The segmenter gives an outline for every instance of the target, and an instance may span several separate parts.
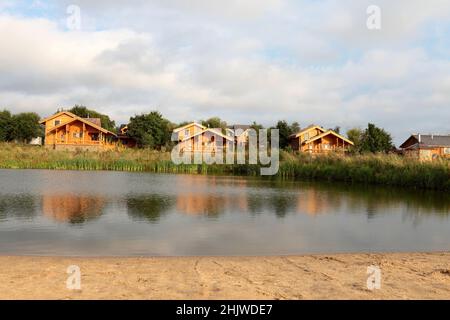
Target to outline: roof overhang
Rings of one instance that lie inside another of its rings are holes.
[[[325,132],[306,141],[303,143],[307,144],[311,143],[319,139],[329,135],[333,135],[337,137],[350,144],[350,145],[354,145],[354,143],[348,139],[341,135],[337,133],[332,130],[329,130]]]

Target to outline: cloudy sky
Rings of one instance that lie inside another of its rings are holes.
[[[108,114],[119,123],[124,123],[133,115],[157,109],[174,122],[219,116],[231,123],[248,123],[254,121],[269,125],[281,119],[299,122],[302,127],[314,123],[329,127],[340,126],[344,129],[373,122],[391,132],[398,144],[413,132],[450,133],[450,0],[232,0],[128,0],[16,1],[0,0],[0,108],[7,108],[14,112],[34,111],[43,116],[53,113],[57,108],[83,104]],[[366,25],[368,5],[377,5],[381,10],[381,30],[369,30]],[[80,11],[79,25],[76,13],[70,5],[77,5]]]

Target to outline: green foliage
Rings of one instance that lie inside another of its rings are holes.
[[[347,131],[347,136],[354,144],[353,148],[352,146],[352,151],[355,152],[359,152],[361,149],[361,145],[363,134],[363,130],[362,130],[359,128],[352,128]]]
[[[360,152],[368,152],[375,153],[382,152],[386,153],[390,151],[394,146],[392,142],[392,138],[390,134],[385,131],[384,129],[376,127],[374,124],[369,123],[367,128],[362,135],[361,139],[360,148]]]
[[[347,183],[372,184],[407,187],[419,189],[429,189],[441,191],[450,191],[450,161],[446,160],[431,162],[424,162],[395,155],[371,154],[350,156],[326,155],[313,157],[305,154],[296,155],[286,152],[281,152],[279,173],[271,179],[294,180],[342,181]],[[0,168],[19,169],[91,170],[106,170],[138,172],[197,174],[214,174],[252,176],[260,176],[260,165],[224,165],[188,164],[176,165],[171,161],[170,153],[152,150],[148,148],[140,149],[111,150],[102,152],[76,151],[60,151],[5,143],[0,145]]]
[[[252,121],[254,122],[250,125],[250,128],[256,130],[254,131],[259,132],[260,129],[264,129],[264,126],[260,124],[256,123],[256,121]]]
[[[111,120],[108,116],[100,113],[94,110],[89,109],[85,106],[75,105],[74,107],[69,110],[68,111],[80,117],[85,118],[100,118],[102,127],[110,131],[115,132],[116,128],[115,121]]]
[[[40,117],[35,113],[21,113],[16,115],[10,116],[10,120],[8,120],[8,112],[4,113],[3,121],[6,123],[7,127],[3,130],[6,132],[4,132],[6,139],[5,141],[16,141],[22,143],[27,143],[34,138],[39,137],[43,135],[42,129],[39,123]]]
[[[219,117],[213,117],[206,120],[202,120],[201,123],[204,126],[210,128],[221,128],[223,132],[227,127],[227,123],[224,121],[222,121]]]
[[[147,147],[155,149],[159,149],[170,144],[171,138],[171,132],[172,126],[170,122],[166,119],[157,111],[154,111],[149,113],[136,116],[131,118],[128,126],[128,130],[127,134],[132,138],[135,139],[139,147]]]
[[[289,136],[300,131],[299,123],[295,122],[290,125],[286,122],[286,121],[282,120],[280,122],[279,120],[275,128],[279,130],[279,135],[280,149],[284,149],[288,148],[289,144]]]
[[[10,112],[6,110],[0,112],[0,142],[4,142],[11,141],[12,139],[12,116]]]

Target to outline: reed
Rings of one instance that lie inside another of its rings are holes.
[[[296,155],[291,153],[281,152],[280,167],[278,174],[272,178],[286,180],[316,180],[339,181],[351,183],[376,184],[394,186],[411,187],[419,189],[429,189],[446,191],[450,190],[450,161],[446,160],[431,162],[422,162],[394,155],[370,155],[344,156],[332,155],[311,157],[307,155]],[[57,151],[39,147],[11,144],[0,144],[0,168],[15,169],[85,170],[98,170],[187,174],[259,176],[261,168],[257,165],[199,165],[189,164],[175,165],[170,159],[170,153],[146,149],[136,149],[112,150],[99,152],[85,151]]]

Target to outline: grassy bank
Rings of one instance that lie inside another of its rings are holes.
[[[393,155],[373,155],[344,157],[340,156],[324,156],[313,158],[306,155],[293,155],[282,151],[279,174],[275,177],[290,180],[322,180],[410,187],[422,189],[430,189],[446,191],[450,190],[450,161],[439,161],[431,163],[423,163]],[[147,150],[131,149],[120,151],[95,152],[57,151],[39,147],[25,146],[20,146],[12,144],[1,144],[0,149],[0,168],[17,169],[87,170],[105,170],[139,172],[235,175],[258,176],[260,172],[258,165],[175,165],[170,159],[170,153]]]

